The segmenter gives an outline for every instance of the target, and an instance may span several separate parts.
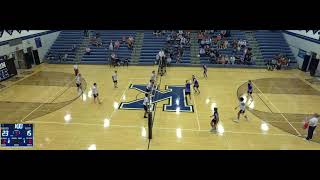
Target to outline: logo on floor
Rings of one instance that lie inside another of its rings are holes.
[[[152,108],[154,111],[154,106],[153,108],[154,103],[161,102],[169,99],[169,103],[163,105],[163,111],[174,112],[193,112],[193,106],[191,105],[187,105],[187,99],[184,92],[185,92],[185,86],[166,86],[164,91],[159,90],[155,90],[155,93],[151,96]],[[143,102],[143,98],[141,98],[128,102],[122,102],[119,107],[119,109],[130,110],[142,110],[144,109]],[[147,93],[146,90],[146,85],[135,85],[131,84],[129,88],[134,89],[143,93],[143,94]]]

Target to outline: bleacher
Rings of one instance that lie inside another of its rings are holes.
[[[75,57],[75,51],[73,51],[71,50],[73,45],[75,45],[79,46],[81,43],[83,39],[83,31],[81,30],[62,30],[54,43],[48,51],[46,57],[48,57],[48,53],[52,55],[50,56],[53,57],[52,61],[60,61],[59,56],[63,56],[66,54],[68,54],[68,59],[67,57],[66,61],[74,61]]]
[[[130,36],[135,37],[136,32],[133,30],[96,30],[92,32],[94,33],[99,31],[102,42],[102,46],[101,47],[97,47],[94,45],[89,44],[91,51],[90,55],[85,55],[85,54],[82,56],[81,63],[88,64],[105,64],[109,61],[107,61],[110,57],[111,53],[109,50],[109,45],[112,39],[113,43],[117,40],[121,41],[120,42],[120,48],[118,49],[114,49],[114,51],[119,59],[123,59],[128,58],[130,61],[131,57],[132,50],[128,48],[126,44],[121,43],[122,42],[122,38],[124,35],[127,39]],[[92,36],[94,35],[96,34],[92,34]]]
[[[153,31],[144,31],[144,37],[143,44],[142,46],[140,59],[139,63],[142,64],[154,64],[156,57],[156,56],[161,49],[165,47],[166,42],[166,38],[167,34],[166,34],[162,36],[155,36],[153,33]],[[190,51],[190,47],[188,47],[184,49],[183,55],[181,59],[181,63],[179,64],[190,64],[191,58]],[[176,60],[174,59],[173,58],[171,63],[174,64],[176,63]]]
[[[254,32],[254,36],[258,44],[262,57],[264,61],[272,59],[276,55],[280,53],[284,54],[291,59],[291,65],[295,65],[296,61],[281,31],[258,30]],[[102,47],[98,47],[88,44],[91,49],[91,55],[85,55],[85,52],[80,52],[81,63],[90,64],[106,64],[111,53],[109,50],[109,46],[111,39],[114,43],[117,40],[122,41],[122,37],[133,36],[135,39],[136,31],[134,30],[101,30],[92,32],[99,32],[103,45]],[[59,56],[64,56],[64,54],[68,54],[67,62],[74,62],[76,54],[71,49],[73,45],[81,45],[84,41],[83,30],[63,30],[58,37],[48,52],[49,53],[56,58],[50,62],[60,63]],[[151,30],[144,31],[143,42],[141,49],[140,58],[137,64],[154,64],[156,56],[160,49],[164,48],[166,43],[166,35],[156,37]],[[231,36],[227,37],[229,44],[228,48],[219,50],[221,54],[231,56],[233,55],[233,50],[231,46],[233,39],[241,39],[246,40],[245,32],[240,30],[231,30]],[[121,43],[120,48],[115,51],[118,58],[123,59],[127,58],[131,60],[132,51],[126,45]],[[191,64],[191,59],[190,46],[184,49],[183,56],[181,60],[181,64]],[[202,56],[200,59],[200,64],[209,64],[209,57]],[[243,50],[237,53],[237,55],[243,55]],[[175,64],[176,60],[172,59],[172,64]],[[219,31],[212,34],[213,35],[217,35]],[[247,40],[247,44],[250,48],[250,45]],[[216,44],[212,46],[216,49]]]
[[[255,31],[255,37],[259,45],[260,51],[265,61],[270,60],[280,53],[286,56],[291,60],[290,65],[294,65],[297,63],[293,54],[281,31],[260,30],[259,30]]]
[[[231,30],[231,32],[230,36],[226,38],[228,42],[229,43],[228,48],[224,49],[219,49],[219,52],[223,55],[228,55],[229,59],[233,54],[233,49],[231,45],[233,41],[234,40],[232,39],[241,40],[239,39],[246,40],[245,36],[243,32],[239,30]],[[201,64],[206,64],[210,63],[209,57],[207,56],[202,55],[201,54],[200,59]],[[216,32],[209,35],[211,36],[216,36],[221,32],[219,31]],[[243,53],[243,49],[240,50],[242,51],[237,52],[236,55],[242,55]],[[217,49],[217,45],[212,44],[214,45],[210,46]],[[247,41],[247,46],[249,46],[249,44]],[[199,44],[199,49],[201,46],[199,42]]]

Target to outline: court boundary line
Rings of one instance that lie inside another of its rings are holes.
[[[28,121],[29,123],[42,124],[53,124],[65,126],[70,125],[89,126],[100,126],[102,129],[103,127],[103,123],[99,124],[95,123],[66,123],[58,122],[40,121]],[[279,136],[292,136],[296,137],[297,136],[292,134],[286,133],[282,134],[280,133],[268,134],[264,133],[252,132],[231,131],[224,131],[224,133],[239,134],[247,134],[254,135]],[[129,128],[141,128],[141,126],[131,125],[111,125],[108,127],[112,127]],[[205,130],[189,129],[185,129],[181,128],[182,131],[202,132],[208,132],[209,134],[209,130]],[[164,128],[154,127],[155,129],[160,130],[169,130],[176,131],[177,128]],[[107,127],[106,129],[108,129]]]
[[[131,81],[129,81],[128,85],[123,92],[119,100],[119,104],[120,102],[121,104],[122,98],[125,94],[129,88],[131,83]],[[116,109],[115,107],[112,113],[111,113],[109,117],[110,118],[110,122],[111,121],[113,114],[119,109],[119,105]]]
[[[193,100],[194,102],[195,110],[194,110],[196,114],[196,118],[198,126],[198,130],[200,130],[201,129],[199,119],[197,108],[197,105],[195,99],[195,95],[193,92]]]
[[[269,100],[269,102],[278,112],[287,122],[292,128],[296,131],[297,135],[301,137],[302,136],[301,134],[289,121],[280,111],[272,102],[268,99],[260,89],[256,86],[254,82],[252,82],[252,83],[262,95],[268,102]],[[269,108],[268,105],[267,107]]]

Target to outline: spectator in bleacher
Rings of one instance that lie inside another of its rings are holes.
[[[230,58],[230,64],[234,64],[235,62],[235,58],[236,57],[232,56]]]
[[[131,49],[133,48],[134,38],[131,36],[129,36],[127,40],[128,48]]]
[[[226,30],[222,30],[221,32],[221,36],[224,37],[225,37],[226,33]]]
[[[206,55],[205,54],[205,50],[202,46],[199,51],[200,56]]]
[[[202,43],[200,42],[202,41],[204,37],[203,38],[203,33],[199,32],[201,33],[198,33],[198,43]]]
[[[114,50],[114,48],[112,40],[111,41],[109,45],[109,50],[112,51]]]
[[[217,40],[217,47],[218,49],[222,49],[222,44],[221,40]]]
[[[90,55],[91,54],[91,50],[88,46],[85,50],[85,54],[88,55]]]
[[[224,60],[224,56],[223,55],[219,55],[217,58],[217,63],[219,64],[223,64]]]
[[[96,38],[96,44],[94,44],[98,47],[101,47],[102,46],[102,42],[101,38]]]
[[[119,65],[120,65],[120,59],[118,58],[117,57],[115,53],[113,51],[111,54],[111,61],[114,66]]]
[[[114,48],[117,49],[120,47],[120,42],[117,40],[114,44]]]
[[[100,38],[100,33],[98,32],[96,32],[96,35],[95,35],[97,39]]]
[[[67,61],[68,58],[68,54],[66,52],[65,54],[62,58],[62,61]]]
[[[159,56],[159,61],[163,61],[165,57],[165,54],[163,49],[161,49],[158,54]]]
[[[178,53],[176,57],[176,63],[181,63],[181,57],[179,53]]]
[[[73,43],[71,50],[73,52],[77,51],[76,50],[76,47],[78,47],[74,44]]]
[[[84,36],[87,37],[89,36],[89,34],[88,30],[84,30]]]
[[[126,42],[126,37],[124,36],[122,36],[122,44],[125,44]]]
[[[181,45],[186,45],[186,38],[185,37],[181,37],[180,42]]]
[[[208,46],[207,44],[204,48],[206,56],[209,56],[211,51],[209,44]]]
[[[227,49],[228,47],[228,41],[225,39],[223,43],[223,49]]]
[[[224,60],[225,60],[224,64],[228,64],[229,62],[229,56],[227,55],[225,55]]]
[[[217,37],[217,41],[220,41],[222,38],[221,34],[218,34]]]
[[[92,45],[96,45],[96,37],[94,36],[90,38],[90,44]]]
[[[237,46],[237,52],[240,52],[241,50],[241,48],[239,44]]]
[[[177,49],[180,56],[181,58],[183,55],[184,49],[182,45],[178,46],[178,49]]]

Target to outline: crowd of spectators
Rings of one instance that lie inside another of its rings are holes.
[[[179,30],[179,31],[172,30],[170,31],[157,30],[153,32],[155,36],[165,36],[166,34],[166,44],[165,42],[164,47],[156,56],[156,64],[158,64],[160,59],[161,60],[166,60],[166,64],[172,64],[170,63],[174,61],[177,63],[181,63],[182,58],[185,50],[186,48],[190,48],[190,32],[186,31]]]
[[[290,59],[286,56],[284,54],[278,53],[280,54],[275,55],[272,59],[267,61],[267,68],[268,70],[272,70],[273,71],[275,69],[280,70],[284,68],[287,69],[289,67]]]
[[[229,43],[228,39],[231,35],[230,30],[220,30],[222,31],[214,30],[204,30],[198,32],[198,42],[200,45],[199,53],[199,57],[209,57],[209,62],[213,64],[244,64],[248,65],[253,64],[252,57],[252,48],[248,47],[246,40],[238,39],[233,39],[232,44]],[[232,48],[232,54],[223,54],[223,50],[228,48]]]

